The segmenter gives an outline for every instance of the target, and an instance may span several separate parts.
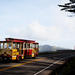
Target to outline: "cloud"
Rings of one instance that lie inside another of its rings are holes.
[[[8,29],[7,32],[8,36],[10,37],[23,38],[33,39],[41,41],[55,40],[59,40],[57,39],[61,38],[61,31],[59,27],[57,26],[46,26],[42,25],[38,22],[34,22],[31,24],[26,25],[28,26],[20,25],[17,27],[18,26],[14,27],[13,25],[13,27]]]
[[[39,41],[44,40],[42,41],[51,40],[58,40],[59,39],[61,34],[60,33],[60,29],[56,26],[46,26],[39,24],[41,23],[35,22],[29,25],[29,30],[31,31],[32,35],[33,36],[37,39],[41,40]]]
[[[63,22],[63,24],[61,20],[60,21],[59,19],[60,23],[59,25],[54,25],[46,26],[42,25],[38,22],[33,22],[33,23],[28,25],[29,31],[31,35],[31,38],[33,38],[40,41],[45,44],[47,41],[47,44],[50,44],[62,47],[67,48],[72,48],[73,47],[75,43],[74,44],[75,38],[75,34],[74,36],[75,30],[75,25],[74,24],[75,18],[72,19],[68,17],[64,17],[66,18],[62,18],[64,19]],[[51,43],[54,42],[53,44]],[[63,25],[60,25],[61,24]]]
[[[75,18],[71,17],[73,18],[65,18],[66,24],[67,28],[68,26],[69,31],[74,31],[75,33]]]
[[[4,1],[0,9],[1,9],[0,22],[0,29],[1,27],[0,34],[1,38],[11,37],[16,38],[30,39],[39,41],[40,42],[42,43],[40,44],[46,44],[44,43],[48,44],[60,46],[66,47],[70,47],[71,48],[75,43],[74,44],[75,34],[74,36],[75,32],[75,19],[74,17],[70,18],[72,17],[67,17],[67,13],[63,11],[60,11],[60,8],[56,5],[61,4],[63,4],[67,2],[68,1],[70,0],[63,0],[59,2],[58,0],[54,1],[46,0],[48,1],[44,0],[45,1],[41,0],[40,0],[41,2],[40,4],[39,1],[35,2],[31,1],[31,2],[20,3],[18,4],[16,2],[14,7],[12,2],[12,5],[10,2],[10,4],[8,4],[6,2],[4,7]],[[20,6],[19,6],[20,4],[22,5]]]
[[[10,37],[22,38],[26,39],[24,38],[29,39],[33,39],[41,41],[53,41],[58,42],[59,40],[62,41],[62,42],[59,43],[61,43],[64,42],[62,40],[66,40],[65,41],[68,40],[69,41],[74,39],[75,37],[74,32],[75,34],[75,30],[73,29],[75,29],[74,22],[73,23],[74,19],[73,21],[69,19],[68,18],[64,19],[63,24],[60,19],[59,17],[60,24],[57,23],[56,25],[48,25],[50,26],[43,25],[38,22],[33,22],[33,23],[28,25],[28,26],[21,25],[15,26],[11,28],[10,27],[7,31],[8,36],[6,34],[5,33],[6,37]]]

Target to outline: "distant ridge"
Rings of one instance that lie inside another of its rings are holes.
[[[44,45],[40,45],[39,48],[39,52],[48,52],[52,51],[61,50],[65,48],[56,47],[56,46]]]

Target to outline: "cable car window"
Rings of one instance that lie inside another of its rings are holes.
[[[35,44],[32,44],[32,48],[35,48]]]
[[[7,46],[7,43],[4,43],[4,47],[6,50]]]
[[[3,43],[1,43],[1,49],[3,49]]]
[[[0,44],[0,50],[1,48],[1,42]]]
[[[8,43],[8,48],[11,49],[11,45],[12,47],[11,43]]]
[[[19,49],[20,48],[20,44],[17,44],[17,48]]]
[[[13,45],[14,50],[16,47],[14,46],[16,46],[14,42]]]
[[[30,48],[33,48],[33,44],[30,44]]]
[[[36,44],[36,48],[39,48],[39,46],[40,45]]]
[[[28,42],[27,47],[28,48],[30,48],[30,44]]]

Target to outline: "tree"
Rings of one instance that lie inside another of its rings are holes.
[[[58,5],[58,6],[63,8],[60,10],[65,10],[66,11],[75,13],[75,0],[68,0],[71,2],[67,3],[63,4],[65,5]]]

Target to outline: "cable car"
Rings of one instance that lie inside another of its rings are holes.
[[[36,58],[34,57],[38,56],[39,48],[39,43],[35,42],[37,41],[29,40],[20,39],[10,38],[6,38],[6,40],[4,41],[0,41],[0,58],[2,61],[9,60],[18,60],[19,61],[26,58]]]

